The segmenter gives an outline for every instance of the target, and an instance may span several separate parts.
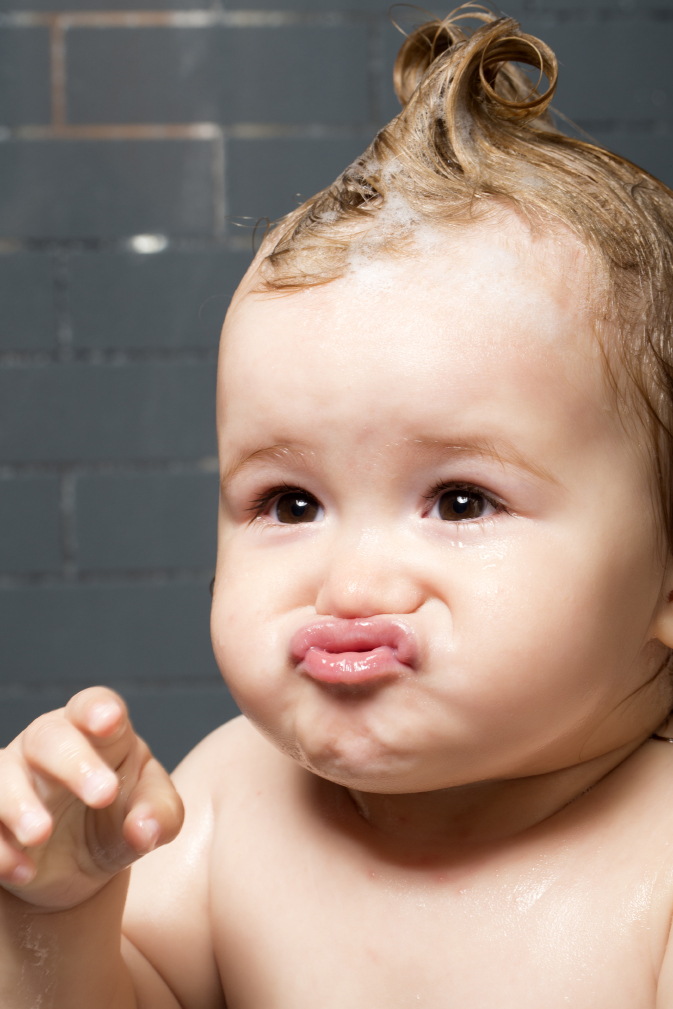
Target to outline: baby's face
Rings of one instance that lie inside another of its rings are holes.
[[[414,260],[360,262],[358,271],[322,288],[283,296],[247,295],[239,300],[227,319],[219,372],[218,421],[223,479],[219,550],[212,622],[215,654],[240,708],[279,746],[322,776],[365,791],[396,792],[428,790],[484,779],[541,773],[591,758],[645,735],[664,717],[671,700],[660,676],[640,690],[662,662],[666,651],[656,639],[667,562],[657,535],[646,452],[626,432],[613,408],[587,308],[581,250],[568,241],[534,241],[513,221],[503,230],[475,226]]]

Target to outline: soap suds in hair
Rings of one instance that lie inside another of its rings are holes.
[[[408,271],[407,266],[408,258],[436,253],[446,241],[445,229],[425,219],[411,205],[402,193],[389,187],[378,210],[372,226],[358,239],[353,242],[348,251],[346,275],[352,284],[371,293],[386,291],[399,286]]]

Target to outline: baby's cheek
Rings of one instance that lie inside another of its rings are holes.
[[[268,605],[273,593],[267,596],[257,586],[254,580],[242,573],[241,579],[224,577],[216,586],[211,616],[211,631],[214,654],[221,672],[235,700],[244,713],[273,736],[282,732],[276,723],[288,704],[287,696],[290,685],[287,655],[283,645],[278,623]]]

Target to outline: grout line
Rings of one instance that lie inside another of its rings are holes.
[[[26,251],[48,253],[63,252],[68,259],[71,255],[110,253],[122,253],[139,259],[141,255],[134,250],[130,242],[134,235],[117,238],[65,238],[61,239],[47,238],[42,239],[34,238],[19,239],[8,237],[0,237],[0,256]],[[157,256],[168,251],[188,253],[193,252],[219,252],[250,253],[250,240],[237,235],[214,238],[210,235],[200,237],[164,236],[168,243]]]
[[[143,694],[157,691],[168,692],[188,689],[207,690],[221,692],[226,696],[227,691],[223,680],[217,673],[210,675],[194,675],[170,677],[149,677],[141,679],[106,677],[106,684],[117,690]],[[23,679],[19,682],[0,684],[0,700],[22,699],[46,693],[75,692],[96,681],[95,673],[87,678],[72,679],[38,680],[31,681]]]
[[[77,580],[78,575],[76,562],[77,554],[77,544],[75,518],[76,492],[76,476],[69,468],[62,472],[60,480],[59,508],[60,528],[60,538],[62,561],[62,579],[69,582]]]
[[[51,27],[58,25],[59,31],[82,28],[99,29],[167,28],[190,29],[217,27],[236,29],[275,29],[298,26],[327,28],[378,23],[384,25],[389,21],[388,12],[338,11],[325,12],[274,10],[225,10],[212,8],[195,10],[117,11],[63,11],[57,12],[11,11],[0,14],[0,27],[12,28]],[[635,5],[617,8],[606,2],[605,6],[588,10],[578,1],[577,6],[559,9],[556,5],[526,0],[522,15],[545,14],[559,23],[581,21],[670,21],[673,17],[671,9],[654,3],[644,9]]]
[[[72,346],[73,336],[69,308],[69,283],[67,257],[63,250],[58,249],[53,256],[54,294],[54,307],[56,322],[56,331],[57,349],[52,359],[62,362],[70,360],[73,354]],[[0,366],[8,362],[3,361],[4,354],[0,353]],[[12,357],[21,359],[23,355],[14,353]]]
[[[95,366],[105,365],[114,367],[137,364],[154,364],[171,363],[184,364],[217,363],[218,341],[214,340],[211,346],[154,348],[149,347],[133,348],[122,348],[109,347],[95,348],[85,347],[73,349],[69,340],[70,328],[68,324],[68,341],[55,351],[24,351],[16,350],[0,351],[0,370],[20,368],[41,367],[62,363]]]
[[[56,21],[64,31],[74,28],[144,28],[159,27],[189,29],[215,27],[222,27],[238,29],[253,28],[277,28],[297,26],[324,27],[329,28],[355,24],[362,25],[374,19],[385,19],[385,13],[371,14],[356,11],[348,12],[329,12],[262,10],[202,10],[154,11],[75,11],[49,12],[15,11],[0,15],[0,26],[19,28],[43,26],[52,26]]]
[[[19,479],[29,477],[69,474],[74,477],[85,476],[186,475],[215,475],[220,471],[217,456],[208,456],[196,459],[158,460],[146,459],[117,461],[99,460],[88,462],[37,462],[0,463],[0,481]]]
[[[221,131],[220,136],[214,140],[212,147],[212,160],[211,164],[214,232],[215,238],[221,238],[224,234],[226,226],[226,166],[225,145],[223,136]]]
[[[7,128],[7,139],[36,140],[62,139],[67,140],[125,140],[130,139],[153,140],[178,139],[201,140],[220,140],[223,131],[219,125],[211,123],[171,124],[68,124],[63,121],[47,125],[36,124]]]
[[[369,106],[369,115],[372,122],[377,122],[382,119],[383,97],[384,51],[384,43],[383,26],[379,21],[369,26],[367,41],[367,67]]]
[[[50,73],[52,124],[53,128],[62,127],[66,122],[66,87],[65,42],[64,25],[62,19],[54,16],[49,22],[50,36]]]
[[[3,127],[0,139],[41,140],[59,139],[66,140],[205,140],[220,143],[224,140],[233,139],[257,140],[283,138],[310,139],[349,139],[353,137],[369,138],[382,124],[372,121],[358,124],[328,125],[322,124],[242,123],[223,125],[214,123],[162,124],[133,123],[101,124],[30,124],[13,127]]]
[[[31,573],[0,573],[0,591],[22,588],[48,588],[78,584],[94,587],[127,587],[131,584],[145,586],[186,583],[191,584],[209,584],[215,572],[214,563],[212,568],[194,568],[120,569],[111,569],[82,571],[76,567],[74,561],[66,560],[60,573],[37,572]]]

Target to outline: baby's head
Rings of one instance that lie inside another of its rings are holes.
[[[554,86],[556,61],[545,45],[522,34],[514,21],[488,21],[468,39],[450,22],[422,26],[404,43],[396,68],[396,84],[405,109],[335,184],[282,221],[266,241],[227,316],[220,362],[218,416],[223,482],[212,635],[217,659],[241,708],[275,743],[320,775],[367,792],[423,791],[488,779],[538,774],[585,761],[644,739],[668,714],[673,696],[668,668],[673,638],[673,565],[670,560],[671,320],[673,196],[663,185],[619,157],[557,133],[545,116],[550,94],[540,98],[509,60],[538,63]]]

